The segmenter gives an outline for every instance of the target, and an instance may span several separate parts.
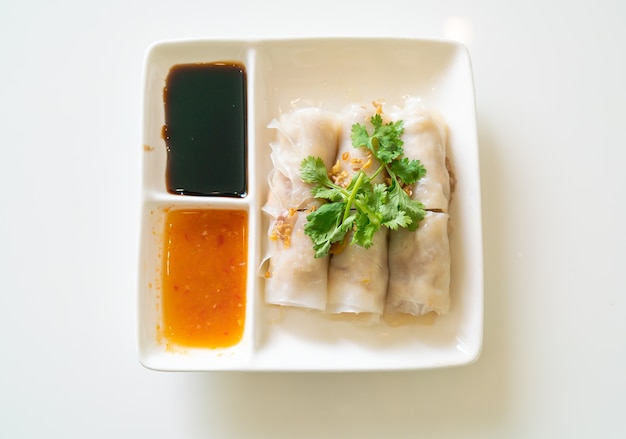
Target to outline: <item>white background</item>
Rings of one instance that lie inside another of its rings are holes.
[[[0,3],[0,188],[0,350],[0,438],[128,438],[416,438],[626,438],[626,171],[626,3],[619,1],[454,1],[450,2],[362,1],[177,1],[37,2],[6,0]],[[457,39],[468,45],[475,77],[482,178],[485,279],[485,327],[483,355],[474,365],[446,370],[393,373],[328,374],[162,373],[145,370],[136,359],[136,297],[140,202],[142,81],[143,56],[150,43],[164,38],[228,37],[355,36],[402,36]]]

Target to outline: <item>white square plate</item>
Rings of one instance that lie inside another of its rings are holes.
[[[480,355],[483,327],[483,269],[480,182],[473,81],[469,56],[465,47],[453,42],[390,38],[328,38],[324,39],[254,40],[197,40],[162,42],[153,45],[145,57],[143,204],[138,293],[139,333],[139,360],[145,367],[160,370],[339,371],[395,370],[437,368],[471,363]],[[257,272],[262,252],[262,236],[268,229],[260,209],[268,196],[267,175],[271,168],[269,144],[274,134],[266,127],[273,118],[303,102],[337,111],[349,103],[369,103],[380,98],[389,104],[400,103],[404,95],[420,96],[427,107],[438,110],[449,125],[449,149],[457,180],[456,190],[451,206],[451,308],[449,314],[415,324],[391,326],[384,322],[374,326],[361,326],[294,309],[278,309],[263,303],[263,280]],[[160,275],[162,239],[165,211],[170,208],[211,207],[239,207],[249,212],[249,233],[247,317],[242,342],[228,349],[170,349],[160,334]],[[198,197],[169,194],[165,188],[166,147],[161,132],[164,122],[163,88],[170,68],[176,64],[225,61],[240,61],[246,66],[248,86],[248,195],[243,198]]]

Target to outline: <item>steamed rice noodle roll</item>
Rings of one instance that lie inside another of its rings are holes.
[[[265,301],[270,304],[301,307],[319,310],[325,309],[327,298],[327,276],[329,257],[315,259],[312,241],[304,232],[306,217],[312,208],[319,205],[322,201],[314,199],[311,193],[311,186],[301,180],[299,171],[302,160],[309,156],[320,157],[329,169],[336,158],[340,121],[338,113],[316,108],[300,108],[288,113],[284,113],[269,124],[269,128],[276,129],[276,137],[271,143],[271,159],[274,166],[268,177],[269,189],[268,199],[263,209],[270,219],[267,250],[264,261],[268,268],[265,272]]]
[[[328,273],[328,301],[326,312],[332,314],[361,314],[365,323],[376,323],[383,312],[388,277],[387,254],[387,229],[382,228],[374,236],[374,244],[367,249],[357,245],[347,245],[352,238],[352,232],[347,235],[345,244],[338,250],[332,250]],[[355,148],[352,143],[351,133],[352,125],[358,123],[366,126],[369,132],[373,131],[370,119],[376,110],[359,105],[350,105],[342,111],[342,128],[337,159],[331,173],[335,183],[344,186],[349,184],[354,174],[361,170],[371,177],[381,165],[366,148]],[[375,177],[374,182],[379,183],[384,182],[385,174],[381,172]]]

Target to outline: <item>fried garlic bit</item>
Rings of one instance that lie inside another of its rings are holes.
[[[347,187],[350,181],[350,176],[347,171],[343,169],[342,163],[338,160],[332,167],[330,171],[329,177],[334,184],[344,187]],[[349,153],[342,153],[342,157],[347,154],[346,159],[347,161],[349,157]]]
[[[362,167],[362,159],[357,157],[355,157],[350,160],[350,163],[353,171],[359,171]]]
[[[413,185],[402,185],[402,188],[406,194],[410,197],[412,197],[413,193]]]
[[[381,114],[383,113],[383,109],[384,101],[380,101],[377,100],[373,101],[372,102],[372,103],[376,110],[376,114]]]
[[[330,168],[329,177],[333,183],[346,188],[349,184],[351,179],[351,174],[343,166],[349,166],[353,173],[357,172],[363,169],[369,169],[372,165],[372,153],[368,151],[366,157],[351,157],[350,152],[346,151],[341,154],[341,159],[336,161],[336,163]],[[345,165],[341,162],[346,162]]]
[[[290,245],[290,240],[293,229],[291,224],[287,219],[295,214],[295,209],[290,209],[285,213],[281,213],[276,219],[275,225],[270,234],[270,240],[276,241],[279,240],[283,241],[284,248],[288,248]]]

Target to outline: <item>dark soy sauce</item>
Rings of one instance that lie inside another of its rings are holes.
[[[242,64],[234,62],[183,64],[173,66],[169,73],[164,90],[165,120],[163,135],[167,149],[166,184],[168,192],[189,195],[242,197],[246,196],[246,160],[247,140],[246,117],[246,71]]]

